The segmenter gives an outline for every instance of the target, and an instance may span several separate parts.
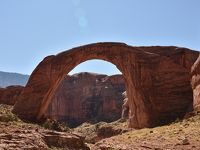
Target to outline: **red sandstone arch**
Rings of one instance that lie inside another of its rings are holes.
[[[184,48],[170,47],[132,47],[122,43],[97,43],[79,47],[54,55],[46,57],[37,67],[32,74],[24,90],[20,96],[19,100],[14,107],[13,112],[17,114],[22,118],[34,120],[38,120],[42,118],[58,87],[66,74],[71,71],[74,67],[83,62],[92,59],[101,59],[113,63],[123,73],[126,83],[126,87],[130,104],[130,126],[139,128],[146,127],[151,127],[157,125],[162,122],[169,121],[177,117],[183,116],[191,103],[192,105],[192,91],[190,85],[190,68],[198,56],[198,53]]]

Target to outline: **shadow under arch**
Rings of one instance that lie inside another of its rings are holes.
[[[152,47],[135,47],[129,46],[123,43],[96,43],[93,44],[82,46],[51,56],[46,57],[33,72],[25,88],[14,107],[13,112],[17,114],[22,118],[33,120],[40,120],[52,99],[59,85],[66,74],[76,66],[82,62],[93,59],[98,59],[107,61],[117,66],[124,76],[125,80],[130,109],[129,124],[130,127],[140,128],[147,127],[151,127],[158,125],[158,121],[162,120],[173,119],[184,114],[188,106],[192,101],[192,91],[190,85],[190,68],[198,56],[198,53],[184,48],[170,47],[162,47],[158,46]],[[180,83],[183,88],[176,90]],[[166,84],[171,86],[170,88],[166,87]],[[170,96],[171,101],[167,100]],[[177,106],[173,104],[179,104]]]

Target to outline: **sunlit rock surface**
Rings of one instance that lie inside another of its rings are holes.
[[[54,98],[57,91],[65,76],[76,66],[85,61],[93,59],[101,59],[113,63],[122,73],[124,75],[130,112],[129,115],[129,126],[136,128],[151,127],[170,122],[185,115],[186,112],[193,101],[193,95],[190,81],[191,79],[191,68],[200,53],[189,49],[172,46],[133,47],[122,43],[105,42],[107,43],[98,43],[77,47],[63,52],[56,55],[52,55],[47,57],[39,64],[30,77],[29,81],[19,99],[15,105],[13,110],[19,117],[30,120],[41,120],[44,116]]]

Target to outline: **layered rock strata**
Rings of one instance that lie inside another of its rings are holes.
[[[60,86],[51,104],[50,104],[46,113],[46,117],[57,120],[67,122],[71,126],[75,126],[80,124],[84,122],[88,122],[95,123],[100,121],[104,121],[109,122],[119,119],[121,115],[123,100],[122,94],[125,89],[125,85],[124,80],[122,75],[117,75],[111,76],[96,74],[88,73],[84,72],[86,73],[81,73],[70,76],[66,76]]]
[[[53,100],[57,91],[65,76],[76,66],[85,61],[93,59],[101,59],[113,63],[122,73],[124,75],[128,100],[129,98],[129,126],[136,128],[151,127],[172,121],[178,117],[182,117],[188,109],[189,105],[193,102],[192,87],[191,89],[190,76],[191,68],[200,53],[184,48],[169,46],[135,47],[127,45],[123,43],[107,43],[98,43],[77,47],[63,52],[56,55],[52,55],[45,58],[37,67],[32,74],[23,92],[14,107],[13,112],[17,114],[22,118],[30,120],[41,120],[45,115],[45,113],[48,109],[49,105]]]
[[[193,90],[193,106],[195,110],[200,110],[200,55],[194,64],[192,68],[192,78],[191,82]]]
[[[5,88],[0,88],[0,104],[14,105],[16,101],[17,101],[19,96],[23,90],[25,88],[22,86],[9,86]]]

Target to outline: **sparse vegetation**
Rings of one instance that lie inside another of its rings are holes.
[[[198,112],[194,112],[193,115],[195,116],[189,116],[191,117],[183,120],[179,120],[177,123],[177,120],[172,123],[168,125],[152,128],[148,128],[137,130],[130,131],[107,139],[102,140],[97,143],[96,144],[97,147],[93,148],[93,149],[101,147],[101,149],[111,148],[115,149],[119,149],[122,147],[125,149],[133,150],[138,149],[142,150],[149,149],[182,149],[191,149],[198,150],[200,146],[199,137],[200,139],[200,128],[199,130],[200,122],[200,113]]]
[[[19,121],[19,118],[15,115],[11,113],[7,113],[9,114],[0,115],[0,121],[3,122],[8,122]]]
[[[1,103],[0,108],[0,122],[9,122],[20,121],[20,120],[16,115],[11,112],[11,109],[12,107],[8,105],[2,105]]]
[[[66,124],[61,123],[51,120],[47,120],[43,125],[36,124],[29,122],[25,122],[21,120],[15,115],[11,112],[12,108],[12,106],[4,105],[0,105],[0,149],[12,149],[10,150],[19,149],[41,149],[48,150],[46,149],[64,150],[77,149],[88,150],[84,142],[84,137],[79,136],[74,133],[69,132],[65,132],[70,130]],[[58,131],[62,131],[60,132],[55,132],[55,130]],[[46,129],[48,128],[52,130],[50,130]]]
[[[43,147],[48,146],[44,143],[45,142],[41,143],[42,139],[40,133],[45,131],[49,132],[48,129],[59,131],[69,131],[73,133],[79,133],[86,137],[86,142],[88,142],[88,146],[93,150],[100,147],[100,149],[106,150],[133,149],[139,149],[143,150],[148,148],[149,149],[192,149],[197,150],[200,146],[199,138],[200,132],[199,128],[200,124],[200,112],[195,112],[191,113],[187,119],[181,120],[177,120],[172,123],[168,125],[163,126],[149,129],[149,128],[138,130],[131,130],[127,128],[127,122],[120,120],[110,123],[101,122],[93,125],[88,123],[85,123],[78,127],[74,129],[70,129],[66,124],[61,123],[54,120],[47,120],[41,126],[36,124],[26,123],[22,121],[15,115],[11,112],[12,107],[7,105],[0,105],[0,126],[1,124],[0,133],[2,133],[0,137],[2,140],[6,139],[10,139],[18,136],[18,133],[23,134],[34,140],[38,136],[37,144],[42,144],[39,146]],[[106,136],[99,136],[97,132],[114,133],[118,132],[119,133],[109,138],[104,137]],[[125,132],[119,132],[119,128],[125,130]],[[58,147],[53,148],[50,149],[63,149]]]
[[[47,129],[59,131],[64,132],[70,131],[70,129],[66,123],[62,123],[55,120],[47,119],[42,125],[43,127]]]
[[[76,132],[83,134],[86,138],[87,139],[85,139],[87,143],[91,143],[93,144],[102,139],[109,137],[126,132],[131,129],[128,129],[127,126],[127,122],[125,121],[118,120],[112,123],[100,122],[96,124],[84,123],[76,128],[72,129]]]

